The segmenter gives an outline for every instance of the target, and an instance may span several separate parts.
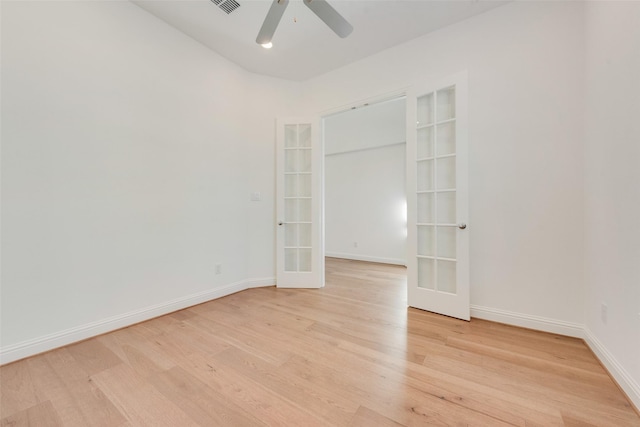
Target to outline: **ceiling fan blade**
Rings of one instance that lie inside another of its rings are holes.
[[[304,0],[303,3],[308,7],[328,26],[340,37],[343,38],[347,37],[353,30],[352,25],[343,17],[325,0]]]
[[[267,14],[257,37],[256,42],[262,45],[271,42],[273,36],[285,10],[290,0],[274,0]]]

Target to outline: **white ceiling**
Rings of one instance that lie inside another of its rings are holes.
[[[485,0],[329,0],[330,4],[354,26],[353,34],[344,39],[339,38],[299,0],[291,0],[273,39],[274,47],[267,51],[254,41],[271,4],[271,0],[237,0],[240,6],[228,15],[209,0],[131,0],[137,5],[228,59],[251,72],[292,80],[302,81],[324,73],[419,36],[486,11],[506,3],[507,1]]]

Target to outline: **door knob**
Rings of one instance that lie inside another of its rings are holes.
[[[458,226],[461,229],[466,229],[467,225],[464,223],[459,223]]]

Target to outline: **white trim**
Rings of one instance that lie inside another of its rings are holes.
[[[318,113],[323,119],[355,109],[376,104],[381,104],[403,98],[406,96],[407,88],[403,88],[397,90],[357,100],[354,102],[346,104],[325,110]]]
[[[351,149],[343,151],[338,151],[329,153],[325,153],[325,158],[328,157],[343,155],[348,154],[357,153],[365,151],[369,151],[403,145],[406,145],[406,141],[400,141],[402,142],[385,143],[380,145]],[[439,158],[444,157],[443,155]]]
[[[260,279],[249,279],[229,284],[222,287],[190,295],[159,304],[72,328],[0,348],[0,365],[2,365],[93,337],[173,312],[248,289],[257,287],[272,286],[276,283],[274,278],[262,278]]]
[[[406,260],[402,259],[388,258],[372,256],[356,254],[352,254],[331,252],[325,252],[325,256],[327,257],[361,261],[379,263],[397,265],[406,266]]]
[[[590,330],[585,326],[583,330],[584,334],[584,340],[586,343],[626,395],[635,407],[640,411],[640,386],[624,368]]]
[[[522,327],[535,330],[564,335],[579,338],[583,338],[584,334],[584,328],[582,324],[553,319],[492,308],[475,305],[471,305],[471,317]]]

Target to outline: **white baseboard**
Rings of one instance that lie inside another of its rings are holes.
[[[58,332],[0,348],[0,365],[5,364],[93,337],[176,311],[245,290],[251,288],[275,285],[275,278],[263,278],[261,279],[250,279],[226,285],[222,287],[190,295],[160,304],[144,308],[127,313]]]
[[[631,401],[637,410],[640,410],[640,386],[622,366],[618,362],[615,358],[587,327],[584,327],[584,340],[617,383]]]
[[[471,317],[532,329],[547,332],[559,334],[572,337],[583,338],[584,334],[584,328],[582,324],[562,321],[536,316],[512,312],[483,306],[471,305]]]
[[[331,252],[325,252],[325,256],[329,257],[361,261],[380,263],[387,264],[406,266],[406,260],[402,259],[388,258],[372,256],[357,254],[339,253]]]

